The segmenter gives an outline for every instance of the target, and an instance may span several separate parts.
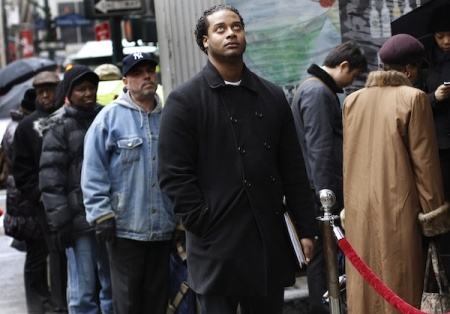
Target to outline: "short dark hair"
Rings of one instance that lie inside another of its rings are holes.
[[[224,10],[228,10],[234,12],[239,16],[241,24],[243,29],[245,29],[245,25],[243,19],[238,10],[234,7],[230,5],[226,4],[216,4],[203,12],[202,16],[198,19],[195,31],[194,32],[197,44],[204,53],[207,54],[207,50],[203,44],[203,36],[208,34],[207,33],[209,25],[207,19],[208,16],[216,12]]]
[[[352,41],[348,41],[343,43],[342,43],[335,47],[329,52],[324,61],[323,65],[328,67],[333,68],[345,61],[349,62],[349,72],[355,69],[359,69],[363,72],[367,71],[367,60],[364,52],[360,46],[356,42]]]

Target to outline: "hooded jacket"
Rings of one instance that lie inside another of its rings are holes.
[[[169,198],[160,189],[157,178],[157,146],[159,134],[159,127],[162,105],[157,95],[155,95],[156,106],[152,112],[148,113],[133,101],[128,92],[122,94],[115,100],[104,108],[95,119],[85,137],[85,155],[83,163],[81,181],[88,222],[93,225],[100,219],[107,217],[114,217],[116,222],[116,233],[117,237],[143,241],[158,241],[171,239],[172,233],[175,228],[175,218]]]
[[[41,119],[35,128],[43,135],[42,152],[40,162],[39,185],[42,194],[42,198],[51,229],[56,230],[68,224],[72,224],[75,233],[79,233],[92,230],[91,226],[87,223],[81,188],[80,185],[81,169],[83,158],[84,137],[90,125],[103,106],[97,104],[90,110],[85,110],[66,104],[46,119]]]

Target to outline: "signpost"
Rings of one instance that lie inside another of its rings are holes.
[[[86,13],[87,17],[94,19],[101,18],[106,18],[116,16],[121,16],[133,13],[136,14],[143,13],[145,9],[144,5],[143,0],[84,0],[84,5],[87,11]]]

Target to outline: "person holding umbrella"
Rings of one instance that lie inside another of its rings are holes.
[[[432,106],[438,144],[439,154],[445,199],[450,201],[450,5],[446,5],[435,8],[430,16],[428,24],[428,32],[434,35],[432,42],[427,49],[427,58],[429,65],[425,75],[423,88],[427,93]],[[450,273],[450,248],[445,243],[450,240],[450,234],[447,233],[442,236],[437,247],[442,262],[448,277]]]

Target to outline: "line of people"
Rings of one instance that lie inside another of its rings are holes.
[[[329,313],[321,298],[327,289],[323,250],[316,216],[320,215],[319,191],[326,188],[334,191],[337,197],[334,213],[346,208],[346,235],[356,251],[393,291],[413,306],[419,307],[423,281],[424,239],[418,218],[419,213],[443,212],[442,229],[433,233],[438,235],[450,230],[450,220],[442,186],[441,169],[432,107],[426,93],[412,86],[428,64],[424,45],[409,35],[395,35],[384,43],[379,53],[384,69],[370,72],[365,87],[346,97],[342,109],[337,95],[359,75],[367,70],[367,61],[361,48],[352,41],[336,46],[327,56],[322,66],[313,63],[307,70],[309,75],[299,87],[290,106],[281,88],[257,75],[245,66],[243,55],[246,48],[245,23],[238,10],[231,5],[219,4],[208,8],[198,20],[195,29],[196,42],[207,57],[207,63],[201,71],[168,95],[164,108],[156,92],[158,84],[155,61],[147,53],[136,53],[123,58],[122,78],[126,90],[104,108],[95,101],[99,77],[86,66],[76,65],[65,72],[62,83],[55,72],[40,72],[33,81],[36,97],[36,110],[19,122],[13,136],[11,169],[16,186],[30,205],[31,216],[43,232],[38,238],[26,238],[25,287],[28,313],[166,313],[169,299],[170,255],[173,248],[172,238],[177,225],[185,237],[188,274],[187,284],[197,295],[202,313],[222,314],[243,313],[283,314],[284,288],[294,284],[297,267],[285,226],[283,213],[289,211],[295,222],[306,258],[311,261],[307,268],[311,313]],[[348,313],[396,313],[359,276],[351,265],[346,265]],[[450,27],[444,31],[441,24],[432,26],[438,40],[450,45]],[[442,83],[433,94],[437,107],[450,94]],[[45,262],[50,251],[51,290],[47,284]],[[428,229],[437,227],[428,220]]]

